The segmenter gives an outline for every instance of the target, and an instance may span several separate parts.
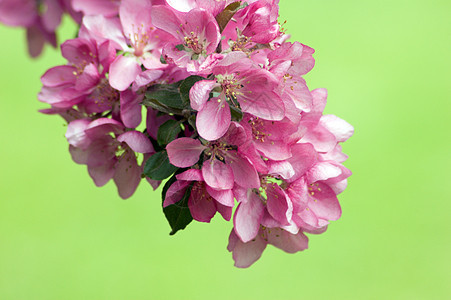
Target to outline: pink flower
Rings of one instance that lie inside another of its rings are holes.
[[[186,13],[182,13],[174,10],[166,6],[155,6],[152,10],[152,16],[153,24],[158,28],[172,35],[173,39],[166,44],[163,49],[163,54],[168,62],[173,63],[182,68],[186,68],[190,72],[197,72],[207,56],[215,52],[217,46],[220,40],[220,34],[218,25],[213,15],[207,11],[199,9],[193,9]]]
[[[291,145],[297,142],[296,135],[299,125],[290,121],[286,118],[281,121],[270,121],[254,117],[250,114],[246,114],[240,123],[246,131],[247,135],[250,137],[249,141],[256,150],[260,152],[261,155],[271,160],[284,160],[289,158],[292,156],[291,151]]]
[[[38,96],[39,100],[50,104],[55,107],[68,108],[78,104],[87,114],[103,112],[111,109],[119,95],[108,83],[106,76],[110,64],[114,56],[114,50],[107,41],[98,47],[94,42],[80,38],[66,41],[61,47],[62,55],[70,62],[66,65],[58,66],[50,69],[40,78],[44,86]]]
[[[66,136],[70,145],[70,151],[73,159],[77,164],[87,164],[89,174],[92,178],[97,186],[103,186],[111,179],[113,179],[118,189],[119,196],[124,199],[130,197],[136,189],[141,179],[142,167],[138,164],[135,152],[148,156],[154,152],[153,146],[147,137],[139,131],[124,131],[124,126],[120,123],[111,119],[101,118],[96,120],[92,121],[86,119],[82,120],[76,120],[69,123]]]
[[[192,166],[198,162],[201,155],[203,160],[202,173],[205,182],[211,187],[218,190],[228,190],[233,188],[234,184],[247,188],[258,188],[260,185],[257,172],[246,156],[239,152],[236,145],[237,135],[246,136],[240,127],[235,131],[237,125],[234,123],[230,131],[236,133],[234,136],[230,135],[226,135],[223,139],[204,145],[198,140],[187,138],[180,138],[173,141],[167,145],[166,149],[171,163],[175,166],[183,168]]]
[[[165,67],[160,61],[160,43],[166,38],[164,32],[159,31],[154,28],[151,21],[152,2],[149,0],[144,1],[138,0],[122,0],[119,9],[119,18],[107,18],[100,15],[84,17],[82,27],[80,31],[80,36],[88,38],[95,38],[99,44],[108,39],[115,48],[128,55],[120,55],[115,58],[110,67],[110,72],[109,81],[112,87],[120,91],[126,90],[142,72],[141,65],[148,69],[161,69]]]
[[[301,228],[302,230],[314,233],[319,230],[325,229],[331,220],[338,220],[341,215],[341,208],[336,196],[340,191],[340,186],[343,181],[351,175],[350,171],[341,165],[335,162],[329,162],[318,162],[300,178],[290,183],[287,189],[287,193],[293,201],[294,210],[293,213],[293,221],[297,228]]]
[[[216,65],[212,70],[216,80],[206,80],[197,82],[192,88],[190,92],[191,107],[198,111],[196,123],[200,136],[210,141],[215,140],[223,136],[230,126],[231,118],[229,105],[239,107],[243,111],[266,120],[282,120],[285,115],[285,108],[282,100],[278,94],[274,92],[278,82],[276,78],[269,72],[257,66],[241,52],[232,52]],[[220,95],[208,101],[210,93],[214,88],[220,88]]]
[[[163,207],[174,204],[180,200],[191,184],[190,193],[188,202],[188,206],[192,216],[196,220],[202,222],[210,222],[217,211],[222,215],[225,220],[229,221],[231,217],[234,204],[234,197],[231,189],[225,190],[218,190],[213,188],[206,184],[201,171],[196,169],[190,169],[176,176],[178,180],[170,186],[166,194],[166,199],[164,200]]]

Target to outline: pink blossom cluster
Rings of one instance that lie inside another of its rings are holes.
[[[70,10],[83,13],[77,38],[66,41],[61,45],[61,53],[69,63],[49,69],[42,77],[43,86],[38,99],[52,106],[43,113],[61,115],[68,123],[66,135],[74,162],[87,166],[89,174],[97,186],[103,186],[112,178],[122,199],[130,197],[144,177],[156,189],[164,179],[163,210],[174,232],[184,228],[192,221],[209,222],[217,212],[227,221],[234,219],[228,246],[237,267],[248,267],[259,259],[268,243],[291,254],[306,249],[308,244],[306,233],[317,234],[324,232],[330,222],[341,218],[341,209],[337,197],[346,187],[351,172],[341,164],[347,159],[340,145],[353,134],[353,127],[336,116],[323,114],[327,96],[326,89],[309,90],[303,77],[314,67],[313,49],[298,42],[287,42],[288,36],[278,21],[278,0],[233,1],[229,0],[152,0],[92,1],[72,0]],[[38,14],[30,26],[46,20],[46,14]],[[10,1],[2,0],[0,7]]]

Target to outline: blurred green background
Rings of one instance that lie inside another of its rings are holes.
[[[56,50],[46,49],[44,56],[37,60],[28,59],[21,29],[0,28],[3,45],[0,50],[1,85],[0,94],[1,117],[0,178],[0,299],[450,299],[451,293],[450,177],[451,161],[450,125],[451,75],[451,1],[368,1],[346,0],[313,1],[281,0],[281,21],[288,20],[286,27],[293,38],[316,49],[316,66],[306,78],[310,88],[325,87],[330,91],[326,112],[335,114],[353,124],[357,132],[343,147],[350,158],[346,164],[353,172],[348,189],[339,198],[343,208],[343,217],[332,224],[325,234],[310,237],[310,248],[302,253],[290,255],[272,247],[267,248],[261,260],[248,269],[234,269],[231,255],[226,249],[228,235],[232,225],[216,217],[212,224],[192,223],[188,229],[172,236],[161,209],[160,195],[143,182],[134,196],[126,201],[120,200],[112,183],[102,188],[95,187],[85,168],[72,162],[68,152],[63,121],[58,117],[39,114],[36,110],[48,107],[35,99],[41,85],[39,78],[47,68],[64,63]],[[66,19],[61,37],[72,37],[76,28]]]

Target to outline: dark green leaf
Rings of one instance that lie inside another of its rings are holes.
[[[169,120],[162,124],[158,130],[157,136],[157,140],[160,145],[166,145],[175,139],[181,131],[180,122],[175,120]]]
[[[174,235],[177,231],[185,229],[188,224],[193,220],[192,216],[188,207],[188,200],[190,196],[191,192],[192,184],[186,190],[181,200],[176,203],[163,208],[163,211],[172,229],[169,235]],[[170,184],[166,190],[169,188]]]
[[[156,180],[163,180],[167,178],[175,172],[178,168],[170,164],[168,156],[166,151],[160,151],[150,157],[147,161],[144,168],[144,174],[151,179]]]
[[[179,109],[184,109],[185,107],[180,95],[178,88],[178,84],[161,84],[152,86],[146,94],[146,98],[150,100],[155,100],[164,105],[168,107]]]
[[[205,80],[205,78],[196,75],[192,75],[183,80],[179,87],[181,98],[186,107],[190,105],[190,101],[189,94],[191,87],[197,82],[203,80]]]
[[[196,117],[195,115],[191,115],[188,119],[189,126],[190,124],[196,132],[197,131],[196,124]]]
[[[180,109],[172,108],[162,104],[158,101],[154,99],[150,98],[146,98],[142,101],[142,105],[152,108],[162,113],[163,113],[163,115],[171,114],[182,115],[183,113],[184,112]]]
[[[238,108],[232,105],[230,105],[231,115],[233,121],[240,122],[243,118],[243,112]]]

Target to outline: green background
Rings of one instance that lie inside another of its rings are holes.
[[[232,225],[216,217],[211,224],[194,223],[173,237],[162,213],[159,195],[143,182],[134,196],[126,201],[120,200],[112,183],[102,188],[95,187],[84,166],[73,163],[68,152],[63,121],[58,117],[39,114],[36,110],[48,107],[35,99],[40,87],[39,78],[47,68],[64,62],[57,52],[48,48],[39,60],[30,60],[26,53],[22,30],[0,27],[2,46],[0,50],[0,120],[1,136],[0,161],[0,299],[450,299],[451,295],[450,179],[451,47],[451,1],[360,1],[352,0],[309,1],[281,0],[281,20],[288,20],[286,27],[293,39],[315,48],[316,66],[306,78],[310,88],[325,87],[330,91],[326,112],[335,114],[351,123],[357,133],[343,146],[350,159],[344,164],[353,171],[348,188],[339,198],[343,208],[343,217],[332,224],[325,234],[310,237],[310,249],[292,256],[270,246],[260,260],[249,269],[234,269],[231,255],[226,249],[228,235]],[[72,37],[76,29],[66,19],[62,37]]]

